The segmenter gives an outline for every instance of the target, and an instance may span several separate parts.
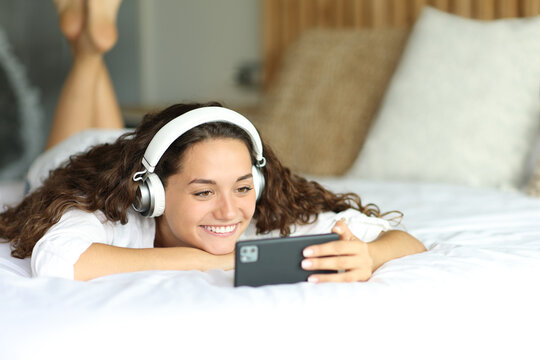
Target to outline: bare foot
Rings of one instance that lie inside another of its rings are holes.
[[[59,17],[59,23],[61,31],[68,40],[75,40],[79,35],[83,27],[84,21],[84,0],[53,0],[56,6]]]
[[[110,50],[116,43],[118,36],[116,22],[116,16],[122,0],[87,0],[87,25],[90,36],[96,48],[103,52]]]

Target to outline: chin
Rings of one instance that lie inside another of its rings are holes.
[[[204,250],[211,254],[216,255],[224,255],[233,252],[235,248],[235,242],[231,245],[217,246],[213,246],[205,247]]]
[[[213,255],[223,255],[228,254],[234,252],[236,243],[238,239],[241,232],[237,232],[237,233],[230,236],[222,237],[210,235],[203,231],[198,234],[196,242],[199,248]]]
[[[233,240],[229,239],[225,240],[214,241],[202,243],[200,248],[210,254],[215,255],[223,255],[228,254],[234,251],[234,248],[236,243],[236,239]]]

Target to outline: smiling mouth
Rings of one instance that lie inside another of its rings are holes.
[[[238,228],[239,224],[233,224],[235,225],[217,226],[201,225],[202,228],[213,235],[226,236],[233,234],[236,230]]]

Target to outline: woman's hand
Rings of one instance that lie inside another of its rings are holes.
[[[350,230],[344,220],[339,220],[331,230],[340,236],[340,240],[330,242],[323,244],[306,247],[303,252],[305,258],[301,263],[303,270],[337,270],[339,273],[327,274],[314,274],[309,276],[308,281],[313,282],[346,282],[367,281],[371,276],[374,270],[374,262],[369,252],[368,244],[355,237]]]
[[[302,269],[307,270],[338,270],[336,274],[313,274],[307,279],[311,282],[342,282],[367,281],[375,270],[390,260],[413,254],[420,253],[427,250],[420,241],[406,232],[398,230],[391,230],[380,234],[377,239],[367,243],[355,237],[350,230],[344,220],[339,220],[331,231],[341,236],[339,240],[318,245],[313,245],[305,248],[303,253],[306,259],[302,261]]]

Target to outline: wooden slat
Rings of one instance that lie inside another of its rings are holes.
[[[387,19],[388,14],[389,12],[388,5],[386,0],[370,0],[368,4],[369,8],[369,13],[371,20],[371,24],[370,24],[372,28],[381,28],[386,26],[391,25]]]
[[[535,16],[540,15],[540,0],[523,0],[521,6],[521,16]]]
[[[449,11],[450,7],[450,0],[431,0],[430,3],[430,5],[440,10],[445,11]]]
[[[523,3],[523,16],[535,16],[540,15],[540,0],[524,0]]]
[[[312,0],[299,0],[299,28],[301,32],[313,26],[315,22],[314,17],[314,9],[312,5]]]
[[[335,2],[335,7],[336,27],[340,28],[345,27],[345,23],[346,19],[345,14],[345,0],[334,0]]]
[[[365,5],[365,0],[358,0],[354,1],[354,8],[355,20],[354,25],[355,23],[355,28],[361,28],[366,27],[368,26],[367,21],[367,15]]]
[[[353,0],[343,0],[342,5],[342,10],[341,8],[343,18],[341,26],[345,28],[354,28],[355,26],[355,4],[354,6],[355,1]]]
[[[452,0],[451,4],[450,5],[450,11],[455,14],[464,17],[472,17],[472,4],[470,0]]]
[[[281,42],[285,47],[289,45],[295,38],[298,34],[298,18],[297,1],[290,1],[282,0],[281,6],[283,10],[281,16],[283,20],[282,30],[281,37]]]
[[[393,0],[390,6],[391,10],[390,19],[391,24],[397,27],[404,27],[408,26],[412,23],[412,19],[409,11],[409,7],[406,1],[400,0]]]
[[[280,1],[265,1],[262,8],[263,28],[263,45],[264,67],[264,74],[263,74],[265,86],[268,86],[271,82],[282,52],[280,48],[280,36],[276,36],[276,32],[280,32],[281,27],[279,23],[280,5]]]
[[[501,18],[518,17],[519,15],[519,0],[499,0],[497,1],[496,10],[496,16],[497,18]]]
[[[331,4],[329,0],[314,0],[316,9],[316,23],[318,27],[331,28],[335,27],[333,20],[332,13],[334,9]]]
[[[473,4],[473,16],[478,19],[485,20],[491,20],[495,18],[496,10],[496,0],[476,0]]]
[[[426,0],[410,0],[410,2],[409,7],[410,5],[411,20],[414,22],[422,10],[424,6],[429,5],[428,1]]]

